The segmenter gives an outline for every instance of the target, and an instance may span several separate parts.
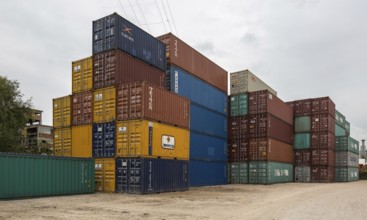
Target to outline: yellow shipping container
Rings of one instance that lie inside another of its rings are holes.
[[[70,157],[72,156],[71,147],[71,129],[70,127],[68,128],[56,128],[54,131],[54,149],[53,147],[54,155],[57,156],[66,156]]]
[[[93,89],[92,88],[93,77],[92,79],[93,72],[93,61],[92,56],[87,58],[86,58],[72,62],[72,93],[76,93],[85,91]]]
[[[73,126],[71,130],[72,130],[72,157],[92,157],[92,125],[81,125],[79,126]]]
[[[53,127],[56,128],[69,127],[71,124],[71,96],[69,95],[70,96],[66,96],[58,98],[53,99]]]
[[[117,122],[116,135],[116,155],[119,157],[162,157],[160,158],[187,160],[189,159],[189,144],[190,142],[189,131],[184,129],[167,125],[160,123],[155,123],[145,120],[131,120],[125,121]]]
[[[94,91],[94,96],[93,111],[94,113],[93,122],[97,123],[108,122],[115,120],[116,116],[116,89],[113,87],[109,87],[107,88],[100,89]]]
[[[95,191],[98,192],[115,192],[115,159],[113,158],[96,158],[95,161]]]

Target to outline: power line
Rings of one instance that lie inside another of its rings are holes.
[[[164,19],[161,12],[158,2],[158,0],[155,0],[155,2],[157,6],[161,19],[161,20],[163,23],[165,30],[166,33],[167,31],[167,29],[165,24]]]
[[[178,32],[176,27],[174,19],[172,15],[170,7],[169,2],[170,1],[166,0],[168,7],[170,15],[172,19],[173,25],[177,36],[178,36]]]
[[[164,3],[163,4],[163,0],[161,0],[162,5],[164,10],[165,15],[167,19],[167,23],[169,24],[170,30],[172,33],[172,28],[170,22],[169,23],[169,18],[168,18]]]
[[[139,20],[132,5],[130,1],[131,0],[128,0],[130,6],[133,12],[134,16],[135,16],[139,27],[141,27]]]
[[[124,8],[120,0],[118,0],[118,1],[120,5],[122,10],[126,17],[127,20],[128,18],[128,16],[125,10],[124,9]]]
[[[137,0],[138,4],[140,10],[142,15],[143,15],[143,18],[148,28],[149,33],[151,33],[151,31],[149,25],[150,24],[148,24],[142,9],[140,5],[139,0]]]

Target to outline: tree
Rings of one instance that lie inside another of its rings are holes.
[[[19,88],[19,82],[17,81],[10,80],[6,77],[0,76],[0,152],[17,152],[21,151],[21,146],[22,130],[25,126],[27,122],[31,112],[31,99],[23,101],[23,95]]]

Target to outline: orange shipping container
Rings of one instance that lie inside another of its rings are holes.
[[[72,136],[70,127],[66,128],[58,128],[54,130],[54,149],[53,147],[54,155],[57,156],[65,156],[70,157],[72,156],[71,147],[72,138],[70,137]]]
[[[56,128],[69,127],[71,124],[71,96],[69,95],[70,96],[66,96],[58,98],[53,99],[53,127]]]
[[[115,192],[115,159],[113,158],[97,158],[99,159],[95,159],[95,191],[98,192]]]
[[[72,130],[72,157],[88,157],[86,158],[92,157],[92,125],[82,125],[80,126],[73,126],[71,130]]]
[[[85,91],[90,90],[92,89],[92,85],[93,77],[92,79],[93,67],[93,61],[92,56],[87,58],[75,61],[72,62],[72,93],[76,93]]]
[[[113,87],[109,87],[107,88],[100,89],[94,91],[94,97],[93,110],[94,114],[93,118],[93,122],[97,123],[110,122],[116,119],[116,89]]]

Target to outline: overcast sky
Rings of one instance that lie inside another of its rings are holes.
[[[25,98],[32,98],[35,108],[43,110],[44,124],[52,125],[52,98],[71,94],[71,62],[92,55],[92,21],[116,11],[156,37],[170,31],[230,72],[245,69],[249,69],[277,91],[279,97],[285,101],[326,96],[330,96],[336,104],[338,110],[342,112],[352,124],[351,136],[359,140],[367,137],[367,100],[366,73],[367,59],[367,0],[235,0],[228,1],[218,0],[169,0],[169,8],[166,0],[83,0],[44,1],[9,0],[0,2],[0,74],[19,81]]]

